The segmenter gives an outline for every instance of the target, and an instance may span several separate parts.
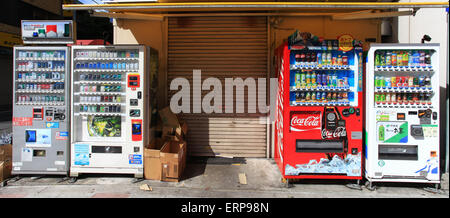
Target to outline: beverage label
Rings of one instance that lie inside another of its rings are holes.
[[[391,77],[391,85],[394,89],[397,88],[397,84],[396,77]]]

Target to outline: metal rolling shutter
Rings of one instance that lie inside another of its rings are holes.
[[[168,23],[168,74],[167,78],[168,86],[168,102],[177,91],[169,91],[170,83],[174,78],[183,77],[190,81],[192,97],[192,69],[198,69],[202,70],[202,81],[209,77],[215,77],[222,81],[222,105],[225,106],[225,88],[224,84],[225,78],[240,78],[244,80],[248,77],[254,78],[257,84],[257,78],[267,78],[267,24],[266,17],[183,17],[181,18],[169,18]],[[265,114],[249,114],[245,113],[223,114],[203,114],[180,114],[181,118],[187,121],[189,128],[189,133],[187,137],[188,147],[188,154],[192,156],[222,156],[245,157],[266,157],[267,138],[266,125],[259,122],[260,117],[265,117]],[[244,93],[245,111],[247,113],[247,87]],[[208,92],[210,91],[202,91],[202,97]],[[236,98],[236,91],[234,91],[234,98]],[[236,107],[236,99],[233,106]]]

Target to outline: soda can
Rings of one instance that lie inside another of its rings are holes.
[[[327,85],[327,80],[328,82],[327,77],[326,73],[323,73],[322,76],[322,86],[326,87]]]
[[[419,76],[419,82],[418,80],[419,85],[418,83],[419,87],[423,87],[424,89],[424,78],[425,80],[424,76]]]
[[[425,76],[424,80],[424,84],[426,88],[431,89],[432,88],[431,85],[431,78],[429,76]]]
[[[402,61],[403,57],[403,53],[401,52],[397,54],[397,66],[402,66],[403,64],[403,59]]]
[[[397,66],[397,54],[394,52],[392,52],[391,63],[392,66]]]
[[[402,77],[398,76],[396,78],[396,86],[401,89],[402,87]]]
[[[385,87],[389,89],[393,88],[392,87],[391,82],[391,78],[387,77],[385,77]]]
[[[402,80],[402,86],[405,88],[407,88],[409,83],[408,81],[409,77],[406,76],[402,78],[403,82]]]
[[[386,52],[386,66],[392,66],[391,59],[391,53],[390,52]]]
[[[403,102],[403,93],[398,93],[397,96],[397,102],[400,104],[404,103]]]
[[[301,92],[300,91],[299,96],[300,101],[305,101],[305,92]],[[116,100],[117,102],[117,99]]]
[[[426,100],[425,100],[428,105],[431,105],[431,93],[426,93],[425,96]]]
[[[297,71],[295,74],[295,85],[297,89],[300,88],[300,82],[301,84],[300,79],[300,72]]]
[[[385,88],[385,78],[383,76],[379,76],[379,81],[378,79],[379,83],[379,87],[384,88]]]
[[[412,102],[418,104],[418,94],[417,93],[413,93],[412,98]]]
[[[409,52],[408,53],[408,62],[407,66],[409,67],[413,67],[414,65],[414,61],[413,52],[411,51]]]
[[[308,66],[310,64],[311,60],[311,55],[308,51],[305,56],[305,62]]]
[[[309,72],[307,72],[306,75],[306,84],[310,84],[311,82],[311,76]]]
[[[316,82],[318,86],[321,86],[322,84],[322,74],[318,73],[316,75]]]
[[[330,51],[327,55],[327,65],[331,65],[332,58],[332,54]]]
[[[391,94],[390,93],[386,93],[385,96],[385,100],[389,105],[391,102]]]
[[[327,53],[323,53],[322,56],[322,65],[326,65],[327,63],[327,55],[328,57]]]
[[[395,90],[397,88],[397,84],[396,77],[391,77],[391,85]]]
[[[332,86],[332,87],[336,87],[337,85],[337,76],[338,75],[334,74],[332,76],[332,84],[331,82]]]
[[[305,72],[301,72],[300,77],[300,81],[301,85],[305,85],[306,83],[306,73]],[[118,78],[119,81],[121,76],[121,75],[119,73]]]
[[[319,52],[317,54],[316,61],[317,59],[317,64],[320,65],[322,65],[322,54],[323,53]]]
[[[410,88],[414,88],[414,78],[415,77],[412,76],[408,77],[408,83],[407,87]]]
[[[408,66],[409,60],[409,52],[407,51],[403,53],[402,63],[403,61],[402,65],[404,66]]]
[[[385,104],[386,102],[386,95],[384,93],[380,93],[379,95],[379,99],[381,103]]]
[[[305,97],[305,101],[310,101],[311,99],[311,93],[310,92],[306,92]]]
[[[342,65],[347,66],[348,64],[348,59],[347,55],[343,55],[345,56],[342,56]]]

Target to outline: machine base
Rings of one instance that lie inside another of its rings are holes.
[[[393,182],[410,183],[421,183],[436,184],[440,184],[440,181],[438,180],[433,180],[417,179],[413,179],[395,178],[384,178],[378,179],[380,178],[374,178],[366,177],[366,179],[370,182]]]
[[[67,176],[68,174],[68,172],[66,171],[11,171],[11,175],[58,175]]]
[[[135,179],[136,178],[143,178],[143,168],[71,168],[70,171],[70,177],[77,177],[80,175],[78,174],[91,173],[110,174],[134,174]]]

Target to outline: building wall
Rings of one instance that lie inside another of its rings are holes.
[[[158,93],[165,93],[166,88],[165,85],[166,84],[165,79],[166,72],[165,65],[165,54],[163,50],[167,43],[166,38],[164,38],[165,31],[164,30],[165,26],[164,22],[156,21],[138,20],[134,20],[114,19],[113,26],[114,44],[141,44],[146,45],[158,50],[159,56],[158,55],[159,62],[158,89]],[[165,106],[164,96],[166,95],[162,94],[158,96],[158,103],[159,107]]]
[[[448,130],[446,127],[448,123],[447,113],[448,109],[446,105],[448,98],[445,93],[447,93],[448,75],[448,39],[449,35],[448,24],[448,14],[445,8],[440,8],[436,9],[432,8],[425,8],[417,11],[416,16],[406,16],[398,18],[397,28],[393,30],[397,35],[398,43],[420,43],[422,38],[425,34],[429,35],[432,39],[429,43],[440,43],[440,77],[439,81],[441,106],[440,111],[441,126],[440,130],[441,134],[441,159],[444,163],[444,156],[448,154],[448,140],[446,140]],[[423,2],[423,0],[400,0],[400,2]],[[446,162],[446,170],[448,173],[448,155]],[[441,166],[445,165],[443,162]]]

